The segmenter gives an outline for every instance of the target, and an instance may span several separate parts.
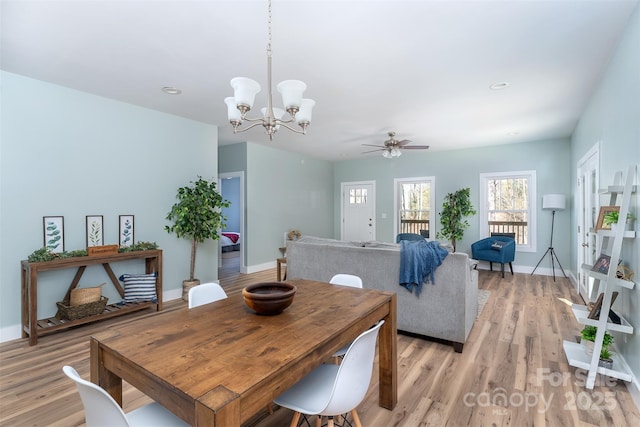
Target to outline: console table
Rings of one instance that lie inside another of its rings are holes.
[[[125,314],[155,306],[157,311],[162,311],[162,250],[147,250],[105,255],[77,257],[41,262],[30,262],[26,260],[21,261],[22,337],[29,337],[29,345],[35,345],[39,336],[70,328],[71,327]],[[103,313],[73,320],[66,320],[54,317],[37,320],[37,303],[38,275],[44,271],[74,268],[78,269],[68,289],[64,300],[68,300],[72,290],[76,288],[87,266],[96,265],[102,265],[120,296],[124,299],[124,291],[112,269],[110,263],[137,259],[145,259],[145,273],[157,272],[156,288],[157,302],[147,302],[116,304],[108,304]]]

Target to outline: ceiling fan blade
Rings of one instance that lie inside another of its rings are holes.
[[[380,149],[385,149],[385,147],[384,146],[369,144],[362,144],[363,146],[378,147]]]
[[[382,151],[386,149],[384,148],[378,148],[380,149],[365,151],[367,152],[362,152],[359,154],[365,154],[375,152]]]
[[[403,147],[407,144],[408,144],[413,141],[409,140],[406,139],[404,140],[397,141],[397,145],[401,147]]]
[[[405,146],[401,148],[403,149],[428,149],[431,147],[427,145],[416,145],[414,146]]]

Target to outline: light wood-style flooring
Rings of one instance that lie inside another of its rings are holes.
[[[450,345],[399,335],[398,342],[399,399],[397,407],[392,412],[377,406],[377,379],[375,373],[367,396],[358,409],[364,427],[405,426],[640,426],[640,414],[623,382],[599,377],[600,384],[591,391],[584,389],[585,374],[568,365],[562,349],[562,339],[578,339],[581,327],[574,319],[569,306],[571,302],[581,302],[567,279],[553,280],[549,277],[518,274],[501,279],[498,272],[480,271],[480,288],[491,292],[488,302],[473,328],[462,354],[455,353]],[[88,337],[95,332],[120,322],[129,322],[142,315],[153,316],[153,311],[104,321],[39,338],[38,344],[32,347],[23,339],[0,344],[0,426],[84,426],[83,409],[75,387],[60,371],[65,363],[74,366],[84,378],[89,378]],[[275,269],[247,275],[226,268],[224,259],[220,276],[223,287],[230,293],[238,292],[247,284],[275,280]],[[277,408],[273,414],[259,413],[246,427],[279,427],[288,425],[291,414],[287,409]],[[149,401],[141,392],[125,383],[124,390],[124,407],[127,412]],[[186,302],[176,300],[165,303],[165,310],[184,309]]]

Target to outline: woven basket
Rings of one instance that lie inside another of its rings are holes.
[[[107,297],[102,296],[98,301],[88,303],[74,306],[68,305],[68,301],[58,302],[56,303],[58,307],[58,314],[61,319],[72,320],[78,319],[94,315],[102,314],[104,311],[108,301]]]
[[[103,283],[97,287],[79,288],[72,290],[70,296],[70,305],[73,306],[81,305],[100,301]]]

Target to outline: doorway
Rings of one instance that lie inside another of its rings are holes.
[[[577,203],[578,222],[577,257],[578,292],[586,303],[595,301],[594,294],[594,279],[583,273],[581,266],[584,264],[593,265],[597,255],[597,237],[594,231],[597,219],[599,174],[599,144],[595,144],[578,162],[577,169],[578,180]]]
[[[219,242],[218,273],[218,278],[246,272],[245,259],[245,245],[246,239],[244,221],[244,172],[233,172],[219,175],[219,188],[223,199],[230,201],[230,206],[223,209],[223,215],[227,218],[225,222],[226,226]]]
[[[375,209],[375,181],[367,181],[365,182],[341,183],[341,214],[342,218],[341,239],[348,241],[366,242],[375,240],[376,232]]]

